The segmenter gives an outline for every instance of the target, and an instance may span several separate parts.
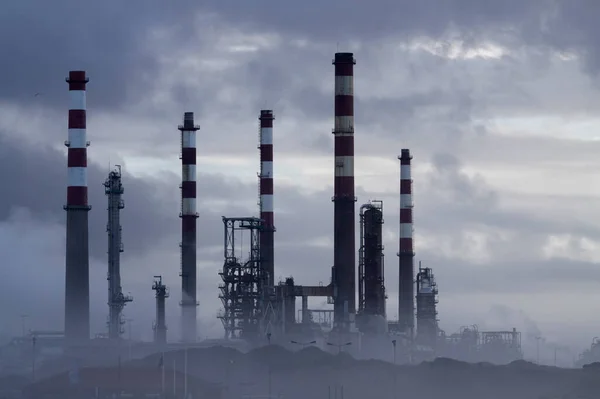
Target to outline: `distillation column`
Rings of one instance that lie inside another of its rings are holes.
[[[167,341],[166,309],[165,303],[167,298],[170,296],[167,288],[162,281],[162,276],[154,276],[154,282],[152,288],[155,292],[156,304],[156,320],[154,326],[154,342],[158,345],[165,345]]]
[[[356,63],[352,53],[336,53],[333,63],[335,70],[335,92],[334,113],[335,117],[333,133],[335,158],[334,165],[334,194],[333,198],[334,206],[334,263],[332,277],[334,289],[334,324],[337,330],[347,331],[355,314],[356,269],[355,262],[355,205],[356,201],[354,179],[354,107],[353,68]]]
[[[414,262],[413,235],[413,220],[412,213],[413,203],[412,196],[411,157],[409,149],[402,149],[401,154],[398,158],[400,161],[400,204],[399,255],[399,292],[398,307],[399,326],[402,331],[410,335],[411,339],[414,335]]]
[[[360,207],[360,237],[359,260],[359,312],[369,316],[382,316],[384,319],[386,315],[386,300],[384,275],[383,232],[383,201],[373,201]]]
[[[116,339],[120,337],[123,332],[122,327],[123,323],[122,316],[122,311],[126,303],[133,301],[130,296],[125,296],[122,292],[120,270],[120,255],[123,251],[122,238],[122,228],[120,224],[120,210],[124,208],[124,202],[121,197],[124,191],[121,179],[121,168],[117,164],[117,168],[109,173],[108,177],[104,184],[105,188],[105,193],[108,197],[108,221],[107,225],[108,239],[108,303],[109,309],[108,330],[110,339]]]
[[[419,271],[416,278],[416,285],[417,289],[416,300],[416,308],[417,338],[420,343],[430,347],[435,348],[437,342],[437,338],[439,330],[437,316],[437,300],[438,288],[431,268],[423,268],[419,266]]]
[[[182,176],[181,193],[182,199],[180,216],[182,220],[181,265],[182,291],[182,342],[195,342],[197,337],[197,280],[196,257],[196,225],[198,214],[196,210],[196,133],[200,128],[194,124],[194,112],[184,112],[184,123],[178,127],[181,133],[181,146]]]
[[[70,107],[68,117],[68,140],[64,143],[68,149],[68,174],[67,203],[64,207],[67,213],[66,228],[65,314],[64,322],[65,338],[68,343],[85,341],[90,338],[89,260],[89,240],[88,213],[91,208],[88,204],[87,181],[87,148],[89,144],[86,135],[86,85],[88,81],[85,71],[70,71],[69,76],[66,80],[69,86],[70,100]]]

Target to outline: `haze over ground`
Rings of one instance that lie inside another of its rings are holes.
[[[410,148],[414,156],[415,242],[418,260],[433,268],[440,287],[440,326],[450,334],[466,323],[492,329],[517,327],[531,338],[540,334],[553,341],[581,349],[600,331],[598,285],[600,281],[600,229],[596,222],[600,213],[598,118],[600,52],[597,23],[600,5],[593,0],[563,1],[472,0],[371,2],[347,1],[284,3],[267,0],[240,5],[232,1],[173,1],[168,8],[155,2],[102,2],[102,6],[59,0],[50,10],[39,0],[10,0],[0,16],[0,43],[6,52],[0,71],[0,177],[11,187],[0,199],[0,252],[4,255],[1,269],[5,287],[0,293],[0,309],[7,319],[6,332],[20,333],[22,313],[32,328],[62,328],[64,284],[64,205],[66,193],[67,86],[63,79],[71,69],[84,69],[89,73],[88,102],[89,167],[93,332],[106,330],[106,205],[102,185],[111,165],[123,163],[126,207],[123,214],[123,287],[136,298],[124,311],[134,319],[134,333],[149,338],[154,314],[152,276],[161,273],[172,291],[168,312],[170,333],[178,337],[179,265],[179,190],[178,127],[184,111],[193,111],[202,128],[198,135],[199,269],[200,331],[207,336],[220,336],[218,286],[222,257],[222,216],[257,215],[258,113],[264,107],[275,111],[276,277],[294,276],[299,284],[328,283],[332,257],[333,70],[331,59],[337,50],[356,53],[356,179],[359,204],[374,198],[384,200],[388,313],[394,317],[397,305],[398,155],[401,148]]]

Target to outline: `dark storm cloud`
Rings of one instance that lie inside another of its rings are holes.
[[[327,41],[367,40],[392,35],[411,37],[416,35],[439,36],[450,27],[457,27],[469,37],[477,38],[489,31],[520,32],[526,41],[533,37],[539,40],[545,14],[553,10],[549,1],[525,1],[515,0],[493,1],[467,0],[388,1],[370,2],[337,0],[320,4],[300,3],[285,4],[271,0],[254,2],[224,1],[203,3],[202,9],[190,0],[170,2],[168,8],[163,2],[137,0],[124,3],[111,0],[98,5],[81,3],[73,0],[59,0],[49,9],[39,0],[10,0],[0,16],[0,42],[5,54],[0,72],[1,98],[25,104],[37,93],[41,93],[37,100],[46,105],[64,107],[66,99],[61,93],[66,90],[63,78],[70,69],[86,69],[95,85],[94,106],[116,108],[152,87],[159,68],[158,51],[148,33],[155,29],[166,28],[173,44],[183,46],[191,43],[202,44],[194,18],[198,12],[215,12],[227,22],[243,29],[253,26],[258,29]],[[551,44],[563,48],[576,46],[591,57],[595,44],[594,26],[585,22],[595,20],[596,3],[569,2],[561,2],[558,14],[552,19],[544,38]],[[275,92],[283,93],[286,78],[277,69],[260,66],[258,60],[248,65],[248,72],[260,82],[266,97],[278,96]],[[305,56],[292,52],[277,53],[278,57],[292,57],[295,63],[306,62]],[[193,97],[184,87],[175,87],[172,94],[178,97]]]
[[[294,3],[285,3],[274,0],[262,0],[250,2],[239,2],[235,0],[222,0],[205,2],[207,8],[218,12],[234,21],[252,23],[256,28],[286,32],[303,37],[309,37],[344,44],[351,40],[362,40],[398,34],[405,36],[424,35],[436,37],[442,35],[449,27],[456,26],[470,32],[478,32],[509,27],[523,30],[532,25],[539,26],[541,15],[547,8],[548,1],[527,1],[515,0],[493,1],[469,0],[427,0],[423,1],[401,0],[381,0],[373,2],[366,2],[359,0],[334,0],[325,2],[309,1]]]
[[[35,218],[64,223],[66,213],[62,208],[66,200],[67,166],[65,154],[49,147],[20,145],[8,136],[0,134],[0,177],[11,184],[10,195],[0,196],[0,222],[5,221],[16,206],[28,209]],[[173,239],[173,249],[177,250],[177,238],[180,233],[179,204],[179,175],[166,173],[167,178],[160,180],[136,178],[126,173],[125,167],[122,179],[125,191],[123,197],[125,204],[121,220],[125,250],[124,256],[134,256],[154,247],[166,238]],[[253,198],[258,202],[257,185],[242,183],[226,176],[199,173],[197,177],[198,185],[198,247],[222,246],[223,226],[221,216],[251,216],[258,214],[258,207],[254,205]],[[107,220],[107,202],[103,184],[109,172],[108,166],[104,170],[96,164],[88,162],[88,183],[90,211],[90,247],[92,256],[105,260],[107,247],[107,235],[105,231]],[[279,190],[284,200],[302,197],[297,190],[292,188]],[[225,212],[219,212],[209,205],[215,202],[227,203]]]
[[[3,3],[0,15],[0,47],[4,50],[0,69],[0,98],[27,104],[36,93],[41,93],[40,101],[46,105],[64,108],[67,97],[62,94],[67,88],[63,78],[73,69],[85,69],[94,81],[95,89],[94,102],[96,106],[114,109],[125,103],[132,87],[145,83],[150,84],[158,66],[151,50],[152,44],[145,41],[149,29],[164,26],[173,27],[184,37],[193,30],[194,2],[189,0],[170,1],[168,7],[163,2],[152,0],[85,2],[74,0],[54,0],[51,7],[42,0],[8,0]]]
[[[0,134],[0,177],[11,184],[10,195],[3,195],[0,199],[0,221],[5,221],[14,207],[22,207],[28,209],[34,217],[63,223],[65,219],[64,205],[66,200],[67,166],[65,154],[49,147],[20,145],[5,135]],[[145,250],[167,235],[175,232],[177,227],[178,203],[165,197],[162,190],[163,182],[144,181],[124,173],[123,177],[125,208],[122,213],[122,222],[127,251],[133,253]],[[90,213],[90,247],[92,255],[102,259],[106,256],[107,244],[107,236],[105,231],[107,220],[107,202],[103,184],[108,175],[108,167],[104,170],[90,162],[88,169],[89,204],[93,207]]]

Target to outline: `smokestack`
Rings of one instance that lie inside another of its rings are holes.
[[[334,293],[334,324],[339,329],[347,330],[355,312],[356,271],[355,262],[355,207],[354,164],[354,98],[353,67],[356,63],[352,53],[336,53],[333,62],[335,69],[335,119],[333,133],[335,137],[334,192],[334,255],[333,277]]]
[[[263,227],[260,233],[260,247],[262,262],[262,271],[266,274],[263,281],[270,287],[274,286],[274,202],[273,197],[274,193],[273,176],[273,124],[274,116],[272,110],[261,110],[259,119],[260,123],[260,159],[261,163],[260,168],[259,182],[260,198],[260,217],[263,221]]]
[[[68,149],[68,174],[67,203],[64,207],[67,213],[66,230],[66,262],[65,285],[65,340],[70,343],[84,341],[90,338],[89,266],[88,219],[88,213],[91,208],[88,204],[87,185],[87,148],[88,144],[86,134],[86,85],[88,81],[85,71],[70,71],[66,81],[69,85],[70,103],[68,122],[68,140],[64,143]]]
[[[180,216],[182,220],[181,265],[182,291],[182,342],[195,342],[197,337],[197,292],[196,282],[197,278],[196,261],[196,220],[198,216],[196,209],[196,131],[199,130],[199,126],[194,125],[194,112],[185,112],[184,117],[184,123],[177,128],[181,131],[181,145],[182,177],[181,192],[182,198]]]
[[[412,213],[413,203],[412,196],[411,157],[409,149],[402,149],[401,154],[398,158],[400,161],[400,202],[399,257],[399,308],[398,312],[399,316],[399,325],[402,330],[409,333],[412,338],[414,331],[414,259],[413,240],[413,222]]]

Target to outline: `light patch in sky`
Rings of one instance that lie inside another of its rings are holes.
[[[507,136],[518,136],[551,137],[565,139],[584,141],[593,141],[600,140],[600,118],[592,116],[580,116],[577,118],[570,118],[550,115],[548,116],[508,117],[498,118],[493,118],[488,120],[494,127],[494,133]],[[485,121],[479,119],[478,123],[486,124]]]
[[[222,37],[221,39],[217,41],[217,48],[224,48],[226,51],[234,53],[255,52],[263,50],[275,50],[281,43],[281,39],[278,35],[272,34],[249,34],[241,32],[238,32],[233,34]]]
[[[479,58],[484,59],[499,59],[504,56],[509,54],[508,49],[492,43],[486,43],[482,44],[477,47],[469,47],[461,40],[451,39],[447,41],[441,41],[428,38],[419,38],[407,44],[402,44],[399,48],[412,51],[425,51],[434,55],[450,59],[460,59],[467,60]]]
[[[423,234],[415,234],[415,245],[418,251],[426,251],[440,254],[445,257],[451,259],[455,259],[468,261],[472,263],[482,265],[491,262],[491,254],[489,249],[490,233],[474,229],[468,229],[451,236],[443,235],[428,231]]]
[[[584,262],[589,262],[596,263],[600,262],[600,243],[597,242],[586,237],[579,237],[568,234],[563,234],[561,235],[553,235],[549,236],[542,250],[543,255],[546,259],[559,258],[566,258]]]
[[[333,248],[333,238],[328,235],[329,236],[323,236],[315,237],[306,241],[300,243],[296,242],[297,246],[303,247],[305,246],[309,247],[322,248]]]
[[[546,195],[568,197],[576,196],[595,197],[600,197],[600,187],[588,183],[595,180],[597,174],[594,169],[579,170],[575,174],[573,165],[545,164],[528,163],[525,168],[523,163],[506,163],[502,165],[492,163],[484,164],[479,162],[475,164],[470,164],[463,167],[462,171],[470,176],[481,175],[488,186],[506,196],[516,193],[520,195]]]

